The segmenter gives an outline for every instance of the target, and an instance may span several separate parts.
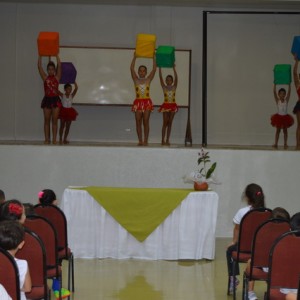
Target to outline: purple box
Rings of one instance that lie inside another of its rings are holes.
[[[60,84],[65,84],[69,83],[71,84],[75,83],[76,79],[77,72],[74,66],[71,62],[62,62],[61,65],[61,75]]]

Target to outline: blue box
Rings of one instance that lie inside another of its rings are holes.
[[[292,49],[291,47],[291,52],[292,54],[296,54],[297,59],[300,59],[300,36],[295,36],[293,40]]]
[[[71,84],[75,83],[77,74],[77,72],[74,66],[71,62],[62,62],[61,65],[61,75],[60,84],[65,84],[69,83]]]
[[[290,84],[292,80],[291,71],[291,65],[289,64],[279,64],[275,65],[273,70],[274,74],[274,84],[278,85],[283,84]]]
[[[162,67],[171,68],[174,66],[175,58],[175,48],[172,46],[159,46],[156,51],[156,63],[158,67]]]

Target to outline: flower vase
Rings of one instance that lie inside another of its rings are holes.
[[[205,182],[199,182],[195,181],[194,184],[194,190],[197,191],[207,191],[209,187],[208,183],[204,181]]]

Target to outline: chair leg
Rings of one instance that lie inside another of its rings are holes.
[[[243,290],[242,294],[243,296],[243,300],[248,300],[248,279],[246,273],[244,273],[243,278]]]
[[[72,279],[72,292],[76,291],[75,290],[74,281],[74,257],[72,252],[70,256],[71,261],[71,265],[72,273],[71,271]]]
[[[235,272],[236,264],[237,263],[234,259],[232,266],[233,270],[232,268],[233,283],[233,300],[236,300],[236,284],[235,286],[236,282],[236,276]]]

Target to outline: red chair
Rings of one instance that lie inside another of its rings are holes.
[[[44,245],[46,253],[46,258],[47,278],[52,279],[57,278],[60,282],[60,286],[62,286],[62,276],[61,267],[59,263],[58,254],[57,239],[56,232],[54,228],[50,222],[46,218],[39,216],[31,215],[27,217],[24,226],[32,231],[37,234],[42,241]]]
[[[37,234],[26,228],[25,229],[25,238],[24,236],[25,243],[23,247],[17,252],[16,256],[17,258],[27,260],[32,283],[32,287],[31,292],[25,294],[27,298],[33,300],[44,299],[46,300],[51,299],[50,290],[47,284],[46,256],[46,252],[43,243]]]
[[[60,261],[64,260],[68,260],[68,289],[74,292],[74,259],[73,254],[71,250],[68,246],[67,222],[64,212],[58,207],[54,205],[50,205],[44,206],[40,204],[34,206],[35,213],[48,219],[52,224],[56,230],[58,239],[59,259]]]
[[[20,300],[20,290],[19,273],[18,268],[14,259],[7,251],[1,248],[0,249],[0,283],[3,285],[7,292],[13,300]]]
[[[285,294],[281,293],[280,290],[282,288],[293,289],[297,289],[299,284],[300,266],[300,237],[295,235],[299,235],[300,231],[291,231],[284,234],[277,239],[274,243],[271,249],[269,259],[269,268],[267,284],[267,291],[265,297],[266,300],[285,300]]]
[[[251,251],[252,243],[255,232],[259,225],[270,218],[272,214],[272,210],[267,208],[256,208],[258,209],[253,209],[246,213],[242,219],[240,224],[238,242],[237,246],[237,250],[232,252],[233,266],[233,272],[232,276],[235,277],[236,264],[243,263],[247,263],[251,256]],[[230,291],[230,277],[228,277],[227,295],[229,295]],[[236,300],[236,289],[234,286],[233,291],[233,299]]]
[[[284,233],[290,231],[290,225],[287,220],[279,219],[269,219],[260,225],[255,232],[252,245],[251,256],[250,268],[245,270],[244,274],[243,283],[243,291],[244,299],[248,300],[248,281],[267,281],[268,273],[263,271],[263,268],[267,268],[269,263],[269,254],[272,246],[275,240]]]

